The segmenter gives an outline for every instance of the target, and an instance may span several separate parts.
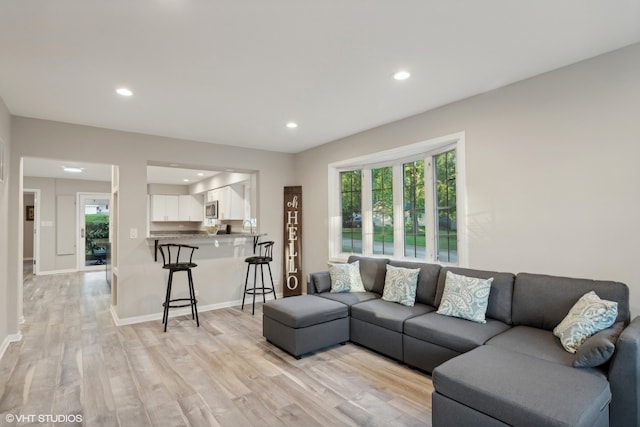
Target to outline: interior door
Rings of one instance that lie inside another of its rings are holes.
[[[104,269],[107,257],[107,251],[109,239],[109,227],[111,199],[109,193],[79,193],[78,198],[78,228],[78,270],[83,271]]]

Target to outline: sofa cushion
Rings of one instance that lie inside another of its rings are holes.
[[[386,301],[397,302],[406,306],[412,306],[415,304],[417,280],[420,269],[411,269],[400,267],[395,267],[388,264],[386,267],[385,285],[383,291],[382,299]]]
[[[381,299],[374,299],[351,306],[351,317],[375,325],[397,332],[402,333],[405,320],[434,310],[434,307],[422,304],[416,304],[412,307],[405,306],[397,303],[385,301]]]
[[[626,285],[618,282],[590,280],[524,273],[519,273],[515,281],[513,299],[513,325],[526,325],[551,331],[560,323],[579,298],[589,291],[595,291],[601,298],[618,303],[618,313],[616,321],[628,324],[630,320],[629,303],[629,290]]]
[[[331,280],[331,292],[337,293],[344,292],[365,292],[360,273],[359,262],[355,261],[356,262],[345,264],[339,264],[329,263],[329,272]]]
[[[480,270],[452,267],[443,267],[440,271],[437,288],[436,299],[436,307],[439,307],[443,295],[446,278],[446,272],[451,271],[456,274],[485,279],[493,278],[487,308],[486,317],[496,319],[508,324],[512,324],[512,301],[514,282],[514,275],[510,273],[504,273]]]
[[[480,323],[486,323],[485,317],[491,284],[493,278],[484,279],[455,274],[451,271],[447,271],[443,295],[438,308],[438,314],[460,318]]]
[[[325,292],[329,292],[331,288],[331,280],[330,276],[329,271],[322,271],[309,274],[307,285],[307,293],[312,294]]]
[[[349,309],[349,313],[351,307],[355,304],[374,299],[379,299],[381,295],[371,292],[345,293],[335,293],[325,292],[320,294],[316,294],[316,296],[320,297],[345,304]]]
[[[595,375],[590,371],[576,369],[494,346],[482,346],[452,359],[435,368],[433,375],[433,385],[437,392],[458,402],[510,425],[529,427],[538,426],[579,427],[593,426],[597,420],[602,419],[603,411],[608,411],[608,405],[611,399],[609,383],[603,376]]]
[[[553,332],[560,340],[564,348],[571,353],[575,353],[585,340],[597,332],[610,327],[614,322],[617,315],[617,303],[610,301],[601,299],[594,291],[590,291],[581,297],[574,305],[569,312],[560,323],[554,328]]]
[[[374,292],[382,295],[383,291],[386,272],[386,265],[389,261],[388,259],[380,258],[373,258],[351,255],[348,259],[349,263],[360,261],[360,270],[361,276],[364,286],[367,291]]]
[[[263,315],[279,322],[294,329],[302,328],[327,322],[348,316],[348,307],[338,302],[322,298],[312,295],[301,295],[293,297],[269,301],[263,305]]]
[[[624,328],[623,322],[618,322],[611,327],[601,331],[588,338],[580,347],[574,355],[573,366],[577,368],[587,368],[600,366],[609,361],[615,350],[615,344],[620,334]]]
[[[388,264],[397,267],[413,269],[419,268],[420,270],[418,277],[415,302],[433,306],[435,306],[436,293],[439,273],[441,269],[440,265],[427,263],[398,261],[392,260]]]
[[[509,329],[510,326],[502,322],[492,319],[488,319],[486,324],[482,324],[458,318],[445,316],[433,312],[414,317],[405,321],[404,326],[404,334],[461,353],[469,351],[481,345],[494,336]]]
[[[567,366],[572,366],[573,362],[573,355],[565,351],[558,338],[553,335],[551,331],[524,326],[516,326],[488,340],[486,344],[498,347],[502,349],[513,351]]]

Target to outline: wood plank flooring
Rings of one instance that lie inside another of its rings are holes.
[[[10,345],[0,363],[0,425],[26,425],[30,423],[7,423],[7,415],[82,415],[83,425],[92,426],[424,426],[431,426],[431,394],[433,389],[430,377],[351,343],[312,354],[298,360],[266,342],[262,335],[262,305],[256,305],[255,317],[237,307],[200,313],[200,329],[188,316],[171,318],[167,333],[163,333],[161,321],[118,327],[114,326],[109,312],[110,292],[102,271],[31,277],[25,281],[24,297],[25,323],[22,328],[23,340]]]

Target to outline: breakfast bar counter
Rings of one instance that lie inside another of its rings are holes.
[[[162,232],[152,232],[147,240],[154,243],[154,260],[157,261],[158,249],[159,242],[168,243],[180,243],[185,242],[191,245],[212,244],[217,247],[222,244],[229,244],[237,242],[237,239],[252,239],[254,250],[260,238],[267,233],[245,233],[237,232],[217,234],[212,234],[205,231],[200,232],[188,231],[164,231]]]

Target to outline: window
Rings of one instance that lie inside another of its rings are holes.
[[[463,133],[361,158],[330,165],[330,212],[336,212],[335,221],[330,221],[330,259],[341,260],[353,253],[375,256],[416,259],[460,265],[466,243],[458,232],[461,220],[459,213],[463,207],[464,183],[464,172],[460,165],[464,156]]]
[[[426,258],[426,234],[425,211],[425,180],[424,159],[403,164],[403,195],[404,217],[404,254],[406,257],[419,258],[423,259]]]
[[[392,167],[384,167],[371,170],[371,176],[372,188],[371,192],[372,196],[373,247],[373,254],[393,255],[394,234],[393,223],[393,171]]]
[[[343,221],[342,232],[342,252],[349,253],[362,253],[361,212],[361,172],[357,170],[340,173],[341,189],[341,216]]]
[[[438,224],[437,233],[437,241],[438,260],[445,262],[457,263],[457,255],[456,196],[455,149],[435,156],[434,161],[436,165],[435,175],[436,186],[435,190],[436,194],[435,200]]]

